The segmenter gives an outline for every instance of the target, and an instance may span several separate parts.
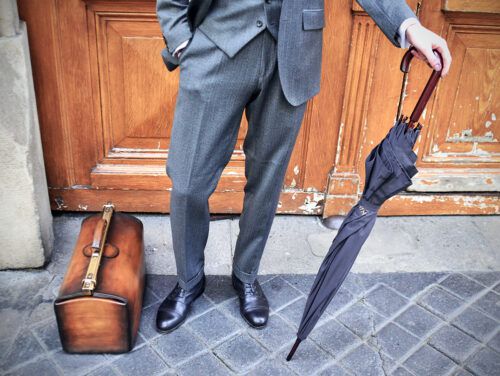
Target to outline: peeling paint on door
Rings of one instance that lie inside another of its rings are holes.
[[[299,207],[299,210],[302,210],[304,214],[310,214],[314,213],[319,209],[321,208],[320,201],[322,201],[324,195],[322,194],[314,193],[312,199],[309,195],[304,199],[304,204]]]

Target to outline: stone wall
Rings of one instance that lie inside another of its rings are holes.
[[[50,209],[36,105],[30,59],[26,23],[19,21],[16,0],[0,0],[0,269],[38,267],[42,266],[50,255],[53,243],[52,216]]]

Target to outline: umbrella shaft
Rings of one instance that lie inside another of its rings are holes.
[[[299,345],[301,341],[301,339],[297,338],[293,346],[286,359],[288,361],[290,361],[291,360]]]

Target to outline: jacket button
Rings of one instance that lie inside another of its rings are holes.
[[[259,28],[263,26],[263,22],[261,20],[257,20],[256,24]]]

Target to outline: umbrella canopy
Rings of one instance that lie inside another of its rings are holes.
[[[307,299],[295,343],[287,357],[287,362],[291,359],[301,341],[308,336],[333,298],[351,269],[362,246],[368,237],[375,223],[378,210],[386,200],[404,190],[411,185],[411,179],[418,171],[415,166],[417,158],[413,148],[422,128],[418,120],[440,76],[440,71],[434,71],[410,118],[402,116],[396,121],[386,136],[370,153],[366,159],[365,166],[366,177],[364,189],[360,200],[349,212],[339,229],[320,267]],[[405,55],[400,69],[407,72],[412,55],[410,49]]]

